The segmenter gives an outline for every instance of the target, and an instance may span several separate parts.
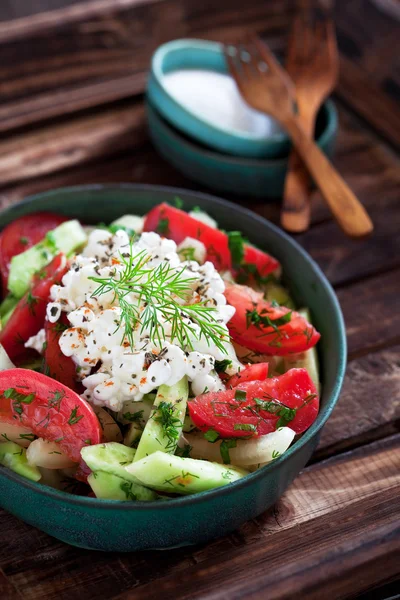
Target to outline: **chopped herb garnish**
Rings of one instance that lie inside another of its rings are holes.
[[[246,240],[239,231],[232,231],[227,233],[228,239],[228,245],[231,255],[232,264],[235,266],[241,265],[243,260],[245,251],[244,247]]]
[[[298,410],[310,403],[317,395],[315,394],[309,394],[303,401],[301,405],[296,408],[288,407],[276,399],[268,397],[268,400],[263,400],[259,398],[254,398],[255,403],[258,408],[266,411],[279,417],[279,419],[276,425],[276,429],[287,426],[295,417]]]
[[[197,206],[194,206],[191,210],[191,212],[199,213],[203,211],[201,209],[200,207],[196,205]]]
[[[261,329],[261,326],[266,327],[272,327],[274,331],[278,331],[279,326],[282,326],[290,322],[292,317],[292,311],[290,311],[280,317],[276,319],[271,319],[268,315],[268,309],[263,309],[260,313],[255,309],[251,310],[253,311],[247,310],[246,313],[246,323],[248,328],[253,324],[257,329]]]
[[[9,442],[11,441],[7,435],[8,434],[2,433],[1,436],[2,437],[7,441]]]
[[[35,434],[31,433],[27,434],[20,434],[19,437],[20,439],[27,440],[31,442],[35,440],[36,438]]]
[[[169,229],[169,219],[167,218],[163,218],[165,219],[160,219],[156,228],[157,233],[164,235],[165,235],[168,233]]]
[[[174,404],[170,402],[161,401],[157,407],[151,418],[156,422],[161,424],[162,431],[168,442],[166,448],[165,448],[167,452],[173,452],[179,439],[182,425],[182,421],[176,416]]]
[[[231,460],[230,459],[229,449],[237,447],[237,443],[236,439],[226,439],[221,442],[220,449],[220,453],[224,464],[230,464]]]
[[[120,254],[121,263],[124,267],[117,278],[112,276],[103,278],[93,277],[88,278],[99,284],[97,288],[92,294],[92,298],[107,293],[113,293],[121,309],[121,320],[116,323],[117,328],[123,326],[125,336],[131,346],[135,345],[134,333],[140,324],[140,333],[146,332],[151,341],[158,346],[167,338],[163,322],[168,322],[170,329],[170,342],[177,340],[180,346],[193,350],[192,337],[206,340],[209,346],[214,345],[226,355],[227,351],[224,341],[229,339],[226,328],[217,322],[217,314],[214,306],[207,306],[202,302],[185,305],[180,301],[187,299],[187,293],[192,291],[193,277],[188,277],[184,267],[176,269],[166,262],[161,264],[154,269],[148,269],[147,264],[151,257],[144,249],[135,255],[130,253],[128,258]],[[137,294],[139,298],[137,304],[127,299],[127,295]],[[142,311],[140,301],[146,305]]]
[[[214,443],[219,439],[219,435],[218,432],[213,429],[209,429],[208,431],[204,433],[204,438],[209,442]]]
[[[73,425],[79,422],[83,417],[83,415],[77,416],[77,412],[79,408],[79,406],[76,406],[75,408],[71,410],[71,413],[69,418],[67,422],[69,425]]]
[[[247,396],[246,391],[238,389],[235,390],[234,399],[241,402],[245,401]]]
[[[68,329],[69,327],[69,325],[67,325],[59,321],[54,325],[54,331],[58,332],[56,333],[61,333]]]
[[[52,252],[52,253],[56,253],[58,249],[57,247],[56,238],[53,232],[51,231],[50,231],[46,233],[45,238],[45,242],[48,247]]]
[[[183,200],[180,198],[176,196],[174,199],[174,203],[176,208],[181,209],[183,208],[184,204]]]
[[[225,372],[228,368],[232,366],[232,361],[229,359],[225,359],[223,360],[215,360],[215,369],[218,373]]]
[[[34,308],[35,306],[38,302],[38,298],[32,295],[31,291],[28,291],[26,299],[26,304],[27,304],[32,315],[35,315],[35,311]]]
[[[280,456],[280,452],[276,450],[273,450],[272,455],[272,459],[275,459]]]
[[[175,454],[178,456],[185,458],[190,458],[190,453],[192,449],[192,446],[188,444],[186,444],[182,447],[184,448],[177,447],[176,450]]]
[[[29,242],[28,238],[24,236],[20,237],[20,240],[19,240],[22,245],[26,246]]]
[[[144,409],[132,413],[130,412],[123,413],[123,415],[122,415],[124,419],[130,422],[140,422],[143,418]]]
[[[178,251],[179,256],[184,260],[187,261],[191,261],[195,260],[195,248],[191,247],[186,247],[188,248],[183,248]]]
[[[238,423],[234,425],[234,430],[245,431],[251,432],[253,433],[257,431],[257,429],[255,425],[254,424],[242,423]]]
[[[21,416],[23,412],[23,408],[22,408],[21,404],[31,404],[36,397],[35,393],[26,394],[17,392],[16,388],[9,388],[3,392],[3,397],[13,400],[13,409],[17,414]]]
[[[60,411],[60,407],[62,399],[66,396],[64,391],[54,391],[56,392],[51,392],[51,393],[48,400],[48,404],[49,408],[54,408]]]
[[[120,484],[120,489],[125,493],[127,500],[131,500],[133,501],[137,500],[137,496],[134,494],[132,490],[133,484],[132,482],[125,481]]]

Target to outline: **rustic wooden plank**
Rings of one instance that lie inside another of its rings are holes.
[[[4,574],[0,568],[0,597],[6,600],[20,600],[22,597],[15,588],[11,585],[9,581]]]
[[[99,157],[129,149],[141,144],[147,137],[145,125],[144,110],[142,104],[108,110],[96,115],[78,118],[61,125],[50,126],[42,130],[16,137],[9,141],[0,143],[0,185],[4,184],[14,178],[20,181],[33,176],[37,177],[50,172],[55,171]]]
[[[399,293],[400,271],[396,270],[355,284],[338,291],[338,298],[342,308],[347,328],[348,349],[350,358],[355,358],[376,350],[400,343],[400,315],[397,309]]]
[[[10,516],[1,515],[1,522],[5,524],[4,546],[0,551],[0,564],[9,581],[27,598],[48,600],[113,598],[121,593],[121,598],[145,598],[151,593],[151,598],[236,598],[257,593],[259,598],[268,589],[268,598],[279,597],[285,585],[298,593],[311,594],[313,581],[321,593],[334,585],[333,576],[339,565],[345,582],[339,589],[343,596],[354,568],[374,560],[378,566],[384,559],[388,562],[385,569],[373,569],[371,577],[360,579],[353,588],[358,591],[389,579],[395,572],[395,564],[391,556],[399,547],[400,539],[394,535],[398,522],[400,478],[399,463],[399,437],[397,436],[308,468],[300,475],[271,512],[244,526],[234,535],[206,546],[169,551],[126,554],[105,554],[73,549],[33,530],[32,539],[20,534],[26,526]]]
[[[340,451],[349,446],[353,446],[356,439],[359,445],[361,440],[365,443],[369,438],[380,435],[385,436],[388,431],[400,430],[400,346],[396,346],[389,349],[378,352],[353,360],[348,364],[344,385],[338,403],[324,428],[316,456],[319,457]]]
[[[216,5],[209,0],[200,10],[192,0],[121,0],[111,3],[106,0],[98,0],[0,25],[0,132],[6,130],[118,99],[143,91],[151,54],[159,44],[177,37],[206,37],[210,39],[234,40],[247,29],[262,28],[272,32],[285,31],[287,4],[272,0],[267,5],[261,0],[256,0],[244,6],[239,0],[224,0]]]

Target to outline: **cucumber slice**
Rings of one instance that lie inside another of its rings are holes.
[[[196,428],[196,427],[191,418],[189,414],[186,414],[184,420],[183,428],[183,432],[188,433],[186,432],[191,432],[192,430]]]
[[[223,486],[244,477],[249,472],[230,465],[226,466],[206,461],[169,455],[164,452],[158,451],[126,467],[126,471],[147,487],[162,491],[183,494],[192,494]]]
[[[282,427],[275,431],[262,436],[246,440],[237,440],[235,447],[229,449],[229,455],[231,463],[235,465],[247,467],[251,465],[270,462],[285,452],[292,442],[296,433],[288,427]],[[210,443],[205,439],[203,434],[197,432],[185,435],[187,442],[191,447],[191,456],[195,458],[203,458],[211,461],[222,462],[220,450],[221,441]]]
[[[81,451],[81,455],[83,459],[92,471],[104,471],[118,476],[127,479],[129,479],[125,470],[125,466],[132,463],[136,450],[115,442],[106,443],[83,447]]]
[[[26,478],[36,482],[40,480],[41,474],[38,468],[27,463],[26,450],[14,442],[8,441],[10,442],[0,443],[0,464],[6,467],[20,475]]]
[[[319,395],[321,387],[318,355],[316,347],[314,347],[304,352],[296,354],[292,354],[284,357],[284,370],[285,372],[293,368],[305,368],[308,372],[316,387],[318,393]],[[312,323],[309,308],[303,308],[298,311],[300,315],[304,317],[309,323]]]
[[[141,437],[134,460],[138,461],[147,456],[155,452],[160,451],[172,454],[175,452],[179,438],[181,434],[186,411],[188,394],[188,385],[187,378],[185,375],[178,383],[171,387],[164,385],[160,385],[154,404],[154,408],[147,422]]]
[[[15,308],[19,301],[19,299],[14,297],[13,295],[9,294],[3,301],[0,305],[0,313],[1,323],[2,327],[4,327],[13,313]]]
[[[133,482],[115,475],[106,472],[98,471],[92,473],[88,478],[88,482],[97,498],[125,501],[151,501],[157,499],[157,493]]]
[[[21,298],[29,288],[29,284],[32,277],[35,272],[50,263],[58,251],[68,255],[86,242],[87,237],[81,225],[77,219],[65,222],[47,234],[44,240],[33,246],[24,252],[13,257],[11,261],[8,284],[8,288],[12,295],[17,298]]]
[[[131,423],[124,437],[123,444],[131,448],[137,449],[143,432],[143,428],[136,423]]]
[[[271,282],[265,285],[264,290],[265,290],[264,295],[267,301],[271,302],[276,301],[279,305],[294,309],[295,308],[295,304],[289,294],[288,290],[280,284],[273,282]]]

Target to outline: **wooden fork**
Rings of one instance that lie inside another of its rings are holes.
[[[334,27],[333,23],[322,10],[314,13],[311,9],[309,0],[301,0],[301,9],[294,20],[289,42],[286,69],[296,88],[296,97],[299,119],[304,130],[310,137],[314,135],[315,122],[320,106],[336,85],[338,74],[338,55]],[[311,201],[310,197],[312,184],[310,177],[296,151],[291,151],[285,183],[281,213],[281,225],[288,231],[299,232],[309,229],[311,211]]]
[[[289,77],[266,46],[256,37],[250,37],[244,44],[240,44],[240,48],[229,46],[225,48],[225,56],[229,70],[236,83],[241,94],[246,102],[255,109],[270,115],[280,121],[290,136],[294,145],[308,169],[341,228],[351,237],[360,237],[369,234],[373,229],[373,224],[364,208],[324,154],[302,128],[294,111],[294,87]]]

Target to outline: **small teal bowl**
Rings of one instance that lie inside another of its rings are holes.
[[[147,88],[147,95],[151,103],[164,118],[181,132],[204,144],[221,152],[232,155],[257,158],[264,157],[278,157],[288,155],[290,144],[288,137],[285,132],[277,132],[265,137],[259,134],[245,132],[216,125],[205,118],[201,118],[175,100],[164,86],[164,75],[178,70],[191,69],[203,69],[226,74],[227,68],[223,52],[223,45],[219,43],[193,39],[180,39],[165,44],[159,47],[153,55]]]
[[[277,198],[282,197],[288,161],[288,157],[269,159],[242,158],[216,152],[190,138],[171,125],[152,104],[148,98],[147,107],[148,124],[151,138],[157,150],[167,161],[188,178],[208,188],[219,192],[262,198]],[[337,114],[333,101],[327,101],[322,107],[317,118],[316,129],[316,140],[321,149],[330,157],[333,152],[338,123]]]
[[[55,211],[88,223],[109,222],[126,213],[144,214],[158,203],[172,201],[178,195],[188,210],[198,205],[216,218],[222,228],[227,230],[240,229],[251,241],[275,255],[281,262],[292,293],[298,303],[310,307],[315,325],[323,335],[319,346],[321,363],[322,391],[320,412],[314,424],[287,452],[270,464],[240,480],[221,488],[191,496],[182,497],[163,502],[142,503],[109,501],[71,495],[25,479],[0,466],[0,506],[26,522],[67,543],[84,548],[108,551],[126,551],[170,548],[205,542],[233,531],[246,521],[256,517],[275,503],[309,459],[317,444],[322,427],[331,413],[338,398],[344,377],[346,360],[346,336],[342,314],[335,294],[320,269],[300,246],[275,226],[250,211],[211,196],[179,189],[122,184],[109,186],[95,185],[55,190],[34,196],[19,204],[8,209],[0,215],[0,228],[23,215],[39,211]]]

